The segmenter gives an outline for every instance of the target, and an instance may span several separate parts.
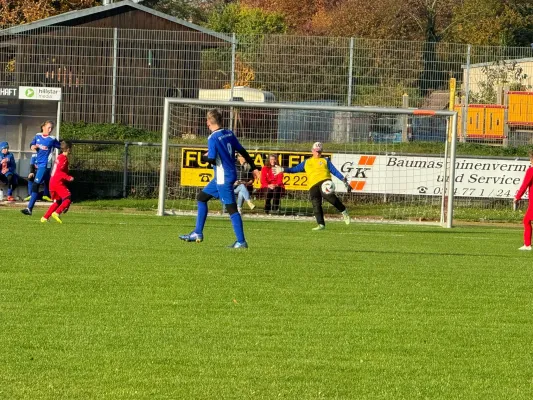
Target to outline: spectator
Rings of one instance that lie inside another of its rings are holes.
[[[254,178],[252,173],[250,164],[246,162],[245,158],[240,154],[238,154],[236,166],[237,170],[237,180],[234,185],[234,192],[237,196],[237,204],[238,212],[242,214],[242,207],[245,200],[252,211],[256,206],[250,199],[250,192],[252,191]]]
[[[18,177],[16,173],[16,163],[13,154],[9,152],[9,146],[8,142],[1,142],[0,145],[1,154],[0,157],[1,168],[0,175],[0,180],[7,185],[7,201],[14,201],[13,191],[17,186],[18,181]]]
[[[273,167],[279,166],[277,154],[270,154],[268,164],[261,169],[261,191],[265,197],[265,205],[264,210],[267,215],[271,212],[279,212],[281,196],[285,193],[285,189],[283,181],[283,173],[279,173],[276,175],[273,170]]]

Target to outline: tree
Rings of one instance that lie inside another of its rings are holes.
[[[238,4],[229,4],[219,10],[213,10],[210,14],[206,26],[211,29],[220,32],[237,34],[237,53],[235,63],[235,86],[252,86],[256,76],[253,64],[258,55],[258,50],[264,34],[281,34],[287,32],[287,27],[282,16],[278,13],[274,13],[266,12],[260,9],[241,6]],[[214,60],[227,58],[223,51],[209,54]],[[223,87],[229,87],[230,83],[226,82]]]
[[[461,7],[457,7],[454,14],[454,24],[451,34],[448,39],[472,44],[487,45],[520,46],[529,46],[533,39],[533,0],[508,0],[465,0]]]
[[[145,6],[172,16],[195,23],[200,24],[206,22],[210,11],[227,3],[231,2],[231,0],[144,0],[142,4]]]
[[[69,11],[91,7],[99,4],[99,1],[93,0],[0,0],[0,26],[10,26],[28,23]]]
[[[241,0],[241,5],[254,8],[259,8],[266,11],[280,14],[284,17],[289,32],[297,34],[317,34],[312,30],[318,26],[324,35],[328,33],[322,29],[324,20],[329,20],[329,11],[346,0],[308,0],[303,2],[292,0]]]
[[[287,33],[287,26],[283,17],[280,13],[274,12],[267,12],[257,8],[245,7],[236,3],[227,5],[220,10],[213,10],[210,14],[206,26],[211,29],[219,32],[230,33],[234,33],[242,35],[275,34]]]

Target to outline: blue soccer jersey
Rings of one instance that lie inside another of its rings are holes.
[[[40,133],[34,137],[29,146],[37,146],[37,153],[35,165],[39,168],[48,168],[49,158],[54,148],[60,149],[60,142],[53,136],[49,135],[45,136]]]
[[[12,153],[8,152],[8,153],[4,155],[5,154],[0,153],[0,161],[2,165],[2,174],[6,175],[7,176],[11,174],[14,174],[16,169],[16,162]]]
[[[225,129],[220,129],[211,133],[211,134],[208,138],[208,158],[216,161],[214,167],[216,183],[220,185],[227,184],[233,185],[237,177],[237,173],[235,165],[235,151],[239,152],[244,149],[232,131]]]

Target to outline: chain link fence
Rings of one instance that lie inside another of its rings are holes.
[[[0,86],[61,86],[64,94],[63,120],[70,121],[121,123],[158,132],[161,128],[163,99],[167,96],[223,100],[241,97],[245,100],[291,102],[328,102],[340,105],[403,106],[441,109],[446,107],[449,77],[457,78],[459,103],[490,104],[504,103],[498,96],[499,86],[507,86],[512,90],[531,90],[533,71],[533,49],[365,39],[276,35],[225,35],[211,36],[201,32],[185,32],[78,27],[48,27],[17,34],[0,34],[3,50],[0,56]]]

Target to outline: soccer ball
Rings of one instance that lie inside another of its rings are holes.
[[[335,188],[334,184],[332,180],[327,180],[322,183],[321,188],[322,192],[327,195],[328,194],[334,193],[335,189]]]

